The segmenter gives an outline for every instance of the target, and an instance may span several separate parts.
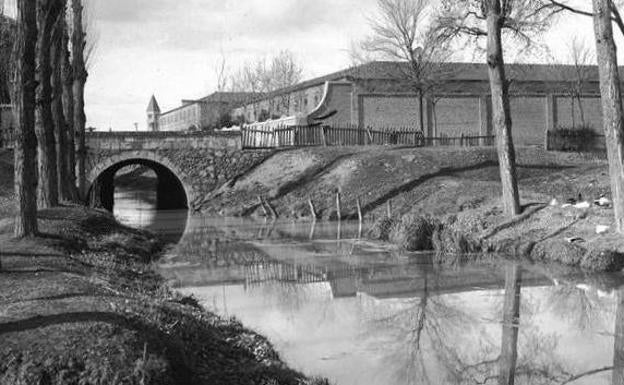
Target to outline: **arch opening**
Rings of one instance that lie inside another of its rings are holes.
[[[189,197],[185,188],[179,177],[168,167],[154,160],[141,158],[130,158],[118,162],[108,166],[94,176],[88,192],[89,205],[92,207],[102,208],[112,212],[115,204],[115,177],[118,171],[126,167],[135,165],[147,167],[155,173],[157,181],[155,185],[156,199],[155,209],[160,210],[165,210],[188,209],[189,205]]]

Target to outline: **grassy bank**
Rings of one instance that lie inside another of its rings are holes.
[[[312,201],[319,217],[336,219],[336,190],[341,192],[341,217],[356,218],[356,200],[360,200],[364,217],[377,223],[370,235],[374,238],[391,242],[409,250],[436,250],[451,259],[457,254],[497,252],[538,261],[553,261],[597,271],[620,269],[623,265],[624,241],[614,232],[612,208],[593,206],[593,200],[604,194],[609,198],[608,164],[600,157],[578,154],[549,152],[536,148],[517,148],[518,174],[523,214],[511,220],[503,215],[500,194],[499,172],[495,150],[491,148],[408,148],[386,147],[352,148],[347,147],[302,149],[277,153],[250,172],[218,190],[205,203],[205,211],[229,215],[263,215],[256,196],[263,195],[280,217],[310,218],[308,199]],[[582,201],[590,202],[589,208],[562,207],[569,198],[578,199],[580,193]],[[606,233],[596,234],[596,226],[608,226]]]
[[[8,225],[0,229],[0,255],[3,261],[0,276],[0,384],[58,384],[79,383],[102,384],[285,384],[318,383],[287,367],[265,338],[244,327],[234,319],[228,320],[202,310],[192,298],[182,298],[169,291],[150,265],[160,249],[159,242],[151,235],[118,225],[110,215],[77,207],[67,207],[40,212],[42,235],[35,239],[11,240]]]

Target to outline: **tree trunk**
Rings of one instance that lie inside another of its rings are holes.
[[[72,47],[72,64],[74,80],[73,86],[74,114],[73,120],[78,142],[78,187],[79,193],[82,199],[86,199],[86,156],[85,133],[86,116],[84,110],[84,89],[87,77],[84,54],[85,36],[83,25],[82,15],[83,9],[81,0],[72,0],[73,20]]]
[[[498,381],[499,385],[513,385],[515,381],[515,377],[517,357],[517,346],[519,322],[519,317],[521,286],[521,273],[518,265],[509,264],[506,268],[503,313],[501,351],[499,367],[499,376]]]
[[[18,214],[15,221],[14,234],[17,237],[31,236],[37,234],[37,180],[36,157],[37,141],[34,128],[36,99],[35,98],[36,45],[37,39],[36,6],[36,0],[22,0],[18,3],[18,27],[15,87],[15,102],[17,125],[17,136],[15,144],[15,189],[18,206]]]
[[[420,131],[424,133],[425,132],[424,121],[424,103],[423,101],[424,97],[423,92],[420,88],[418,91],[419,105],[419,127]]]
[[[616,48],[613,38],[610,4],[610,0],[593,0],[594,22],[594,29],[596,41],[603,115],[603,126],[606,139],[607,154],[609,163],[610,178],[616,225],[618,233],[624,233],[624,145],[623,130],[624,126],[622,120],[623,116],[619,74],[617,64]]]
[[[78,200],[78,192],[76,184],[76,160],[75,133],[73,121],[74,117],[73,106],[74,102],[73,97],[73,73],[70,60],[68,28],[66,27],[63,34],[61,64],[63,88],[63,109],[65,118],[67,138],[67,142],[66,161],[68,169],[68,176],[70,192],[70,198],[73,202]]]
[[[612,385],[624,385],[624,289],[620,288],[617,292],[616,299],[617,306],[616,307],[616,311],[614,333],[614,347],[613,362],[612,381]]]
[[[35,129],[38,141],[38,162],[39,166],[38,199],[39,208],[45,208],[57,206],[59,202],[58,191],[58,178],[56,162],[56,147],[51,103],[52,99],[50,52],[52,30],[58,16],[59,9],[57,0],[38,0],[37,13],[37,20],[38,32],[36,60],[37,64],[37,84],[36,95],[37,105],[35,119]]]
[[[515,152],[511,132],[512,126],[508,93],[508,85],[505,74],[501,36],[502,21],[500,0],[492,0],[488,2],[487,23],[488,34],[487,41],[487,60],[492,98],[493,125],[496,136],[499,165],[502,187],[502,199],[505,215],[514,216],[520,214],[520,208],[515,161]]]
[[[54,134],[56,142],[56,159],[58,179],[58,193],[60,201],[70,201],[72,197],[70,189],[71,181],[68,174],[68,160],[66,155],[69,151],[67,144],[67,128],[65,120],[63,105],[62,59],[63,51],[62,45],[63,43],[62,37],[65,30],[64,11],[56,24],[53,39],[51,58],[53,68],[52,79],[53,94],[52,103],[52,113],[54,121]]]

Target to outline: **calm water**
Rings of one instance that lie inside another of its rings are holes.
[[[431,266],[427,254],[407,254],[358,239],[359,228],[354,224],[323,223],[313,227],[308,223],[267,223],[260,221],[189,216],[184,212],[155,212],[148,195],[117,191],[115,213],[126,224],[158,231],[176,242],[162,263],[161,270],[184,294],[193,294],[209,309],[225,316],[235,316],[248,326],[267,336],[289,365],[306,373],[328,377],[334,384],[483,384],[512,383],[506,378],[514,375],[516,384],[624,384],[624,276],[620,274],[593,275],[505,263],[439,267]]]

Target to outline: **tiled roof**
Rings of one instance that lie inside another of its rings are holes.
[[[314,86],[321,85],[328,81],[333,81],[353,79],[368,80],[397,80],[405,78],[407,62],[375,61],[352,67],[320,77],[301,82],[295,85],[280,89],[267,94],[266,97],[272,97],[305,89]],[[512,63],[505,66],[507,78],[512,81],[551,82],[558,82],[575,81],[577,68],[572,65],[522,64]],[[458,81],[489,81],[487,63],[467,63],[453,62],[440,64],[436,70],[441,77]],[[597,66],[582,66],[582,70],[586,81],[598,82],[598,71]],[[256,100],[265,99],[261,97]],[[624,74],[621,67],[622,76]]]
[[[240,103],[256,98],[264,96],[262,93],[242,92],[216,92],[203,98],[199,99],[199,101],[204,102],[217,102],[236,103]]]
[[[153,112],[160,113],[160,111],[161,111],[159,106],[154,95],[152,95],[149,104],[147,108],[147,112]]]

